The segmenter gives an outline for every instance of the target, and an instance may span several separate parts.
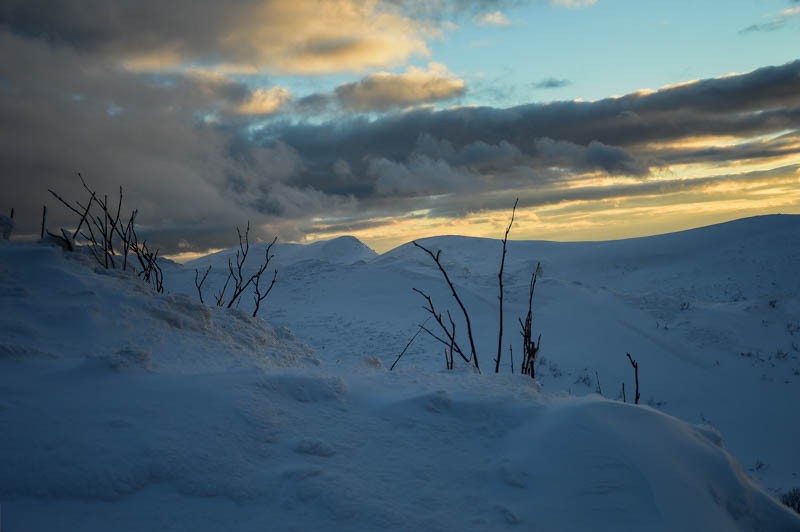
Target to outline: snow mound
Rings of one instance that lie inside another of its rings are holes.
[[[276,243],[272,249],[275,265],[280,269],[304,262],[319,262],[334,265],[349,265],[364,261],[369,261],[377,257],[377,253],[353,236],[344,236],[338,238],[306,244]],[[185,263],[185,267],[203,269],[211,265],[213,269],[227,272],[227,264],[229,259],[233,260],[238,248],[231,248]],[[263,262],[264,254],[267,244],[261,243],[251,243],[246,271],[253,271],[259,263]]]
[[[310,349],[294,339],[288,331],[274,329],[264,321],[250,317],[247,313],[203,305],[189,295],[177,294],[156,294],[130,272],[98,268],[93,258],[77,253],[65,253],[59,248],[40,245],[11,244],[0,247],[0,328],[4,333],[0,338],[0,357],[18,360],[31,357],[60,358],[64,365],[91,360],[118,371],[137,367],[153,371],[202,372],[229,367],[282,366],[313,362],[314,358]]]
[[[0,243],[0,498],[5,530],[600,530],[600,531],[735,530],[800,530],[800,518],[754,483],[724,445],[719,429],[693,425],[647,406],[630,405],[591,394],[582,397],[543,391],[594,385],[586,367],[599,367],[607,387],[630,378],[627,362],[614,351],[630,344],[642,364],[642,385],[690,412],[682,401],[693,397],[728,434],[725,414],[747,427],[764,418],[775,445],[789,447],[795,454],[775,453],[791,475],[790,456],[796,456],[791,388],[753,377],[752,361],[736,354],[721,366],[700,365],[706,353],[687,342],[677,321],[669,330],[644,331],[651,310],[630,305],[639,290],[687,291],[694,286],[695,297],[709,297],[712,277],[695,274],[688,285],[675,272],[691,266],[677,248],[670,267],[626,263],[639,271],[610,269],[592,277],[572,278],[584,265],[572,262],[575,255],[611,252],[576,244],[564,251],[549,243],[518,243],[516,255],[509,254],[509,294],[526,287],[532,260],[562,261],[543,281],[538,317],[546,326],[547,355],[563,366],[563,378],[552,365],[539,368],[544,388],[527,377],[428,370],[415,364],[410,352],[393,373],[385,369],[409,338],[406,320],[419,305],[408,284],[428,289],[439,301],[448,295],[431,264],[417,263],[416,255],[318,267],[320,259],[307,257],[286,274],[266,308],[267,317],[280,316],[302,336],[320,341],[319,360],[285,328],[274,328],[246,313],[197,304],[192,271],[175,266],[172,275],[181,276],[185,293],[156,294],[128,273],[96,268],[92,258],[41,245]],[[492,341],[495,333],[496,270],[487,257],[497,241],[444,238],[449,254],[475,259],[462,265],[455,277],[475,315],[475,330]],[[774,309],[767,303],[746,311],[740,302],[697,304],[695,320],[723,310],[728,321],[756,312],[758,331],[778,340],[789,334],[780,321],[773,332],[761,317],[792,312],[796,294],[784,291],[779,249],[754,268],[748,254],[745,267],[729,271],[735,281],[767,276],[747,297],[762,299],[775,281],[784,295]],[[441,366],[441,346],[436,345],[423,354]],[[719,254],[740,243],[694,260],[722,263]],[[317,256],[337,256],[338,242],[328,251],[320,243]],[[515,317],[521,302],[508,297],[508,315]],[[758,368],[764,375],[778,375],[787,368]]]
[[[510,530],[514,529],[639,531],[658,530],[792,530],[800,526],[800,518],[751,483],[728,453],[695,427],[653,410],[592,397],[577,399],[543,394],[526,379],[388,373],[348,374],[281,368],[266,373],[234,372],[189,375],[97,372],[87,368],[65,372],[14,371],[0,376],[4,392],[0,420],[11,429],[0,442],[0,492],[9,529],[41,530],[64,529],[101,530],[187,529],[284,530]]]
[[[347,265],[353,264],[360,261],[368,261],[373,259],[378,256],[376,252],[364,244],[356,238],[351,236],[343,236],[334,239],[316,242],[300,247],[295,255],[288,263],[295,262],[299,262],[303,260],[315,260],[334,264]]]
[[[517,364],[521,350],[518,319],[526,315],[529,278],[538,261],[543,265],[534,300],[534,327],[544,341],[537,375],[546,390],[585,395],[599,388],[610,398],[620,398],[623,382],[630,397],[633,375],[625,354],[630,351],[641,363],[642,401],[689,422],[711,424],[724,434],[729,449],[750,474],[775,494],[797,487],[800,470],[795,447],[800,438],[800,416],[790,407],[800,401],[800,239],[800,215],[776,215],[756,217],[672,234],[606,242],[509,241],[505,267],[505,342],[512,343]],[[461,332],[467,329],[449,290],[429,256],[409,243],[369,261],[345,266],[312,261],[299,262],[280,271],[275,289],[260,314],[271,322],[285,324],[314,349],[325,365],[358,363],[372,356],[389,368],[426,317],[416,287],[431,295],[441,313],[451,310]],[[500,240],[449,236],[419,240],[433,250],[442,249],[442,260],[470,312],[477,350],[484,370],[497,351],[497,276],[501,247]],[[421,333],[397,367],[437,372],[445,365],[440,344]],[[194,269],[170,278],[179,291],[194,294]],[[212,273],[208,282],[220,286],[224,280]],[[500,371],[509,372],[507,350]]]

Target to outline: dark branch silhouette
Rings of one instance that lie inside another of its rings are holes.
[[[77,245],[81,245],[83,249],[87,249],[100,265],[107,269],[117,269],[117,249],[122,248],[122,269],[128,269],[128,256],[131,251],[136,255],[139,265],[136,274],[160,293],[163,292],[163,272],[158,262],[159,250],[151,250],[145,241],[139,242],[135,227],[136,210],[132,211],[128,223],[123,226],[120,222],[123,202],[123,190],[120,186],[117,206],[113,213],[109,209],[108,197],[104,195],[102,201],[89,186],[79,172],[78,176],[89,197],[85,205],[78,201],[71,203],[49,188],[48,190],[58,201],[78,216],[77,227],[70,233],[62,227],[58,235],[46,230],[46,205],[43,209],[42,222],[42,235],[46,234],[65,249],[69,251],[75,251]],[[78,242],[79,236],[84,241]]]
[[[523,358],[520,373],[530,375],[531,378],[535,378],[535,362],[541,343],[541,333],[537,340],[533,342],[532,324],[533,326],[533,301],[536,283],[542,266],[538,263],[532,274],[529,289],[528,310],[524,323],[520,318],[521,333],[523,337]]]
[[[438,250],[436,254],[414,241],[413,244],[424,251],[433,259],[448,285],[454,298],[459,306],[463,314],[466,323],[471,355],[469,360],[471,360],[476,370],[480,373],[480,368],[477,353],[475,347],[470,318],[467,310],[456,290],[446,271],[440,261],[441,250]],[[419,290],[413,289],[425,297],[428,301],[431,308],[430,312],[436,317],[430,297]],[[441,319],[437,319],[443,329],[447,332],[447,328],[441,321]],[[462,357],[466,358],[461,350],[455,349]]]
[[[278,270],[274,270],[272,278],[266,289],[262,289],[261,280],[274,257],[272,250],[277,240],[277,236],[266,247],[263,261],[253,274],[248,277],[245,273],[245,267],[250,249],[249,239],[250,223],[248,220],[244,235],[237,225],[237,232],[239,240],[239,247],[236,251],[233,260],[228,258],[228,274],[222,287],[215,297],[216,306],[231,308],[239,303],[241,297],[249,287],[253,285],[254,309],[252,316],[256,317],[263,302],[271,292],[277,280]],[[199,272],[196,272],[196,286],[199,282],[198,291],[202,302],[201,286],[205,280],[205,276],[198,282]],[[226,293],[232,282],[233,291],[226,304]]]
[[[423,325],[420,327],[432,337],[441,343],[452,352],[456,352],[465,362],[469,364],[470,360],[465,354],[457,342],[455,336],[455,325],[448,311],[448,318],[451,324],[449,330],[443,319],[441,312],[437,312],[431,297],[417,288],[412,289],[421,295],[427,302],[427,306],[423,307],[434,319],[437,323],[447,339],[442,338]],[[447,369],[452,369],[452,366]]]
[[[518,202],[518,198],[517,198],[512,209],[512,216],[503,238],[502,245],[502,252],[500,266],[498,275],[499,289],[499,321],[498,344],[495,369],[495,373],[499,373],[502,349],[503,329],[503,298],[504,294],[503,285],[503,276],[508,236],[514,222],[515,212]]]
[[[630,353],[627,353],[627,357],[631,364],[634,369],[635,377],[635,404],[638,404],[640,399],[639,385],[638,368],[638,362],[632,358]]]
[[[266,291],[262,292],[260,283],[263,274],[266,270],[274,256],[270,253],[273,246],[277,242],[277,237],[275,237],[265,250],[265,257],[264,261],[256,272],[252,277],[254,289],[254,299],[255,307],[252,316],[255,318],[259,310],[261,303],[271,292],[277,280],[278,271],[276,268],[270,283]]]
[[[202,287],[208,276],[211,270],[212,266],[210,264],[203,274],[202,278],[200,278],[200,271],[197,269],[195,269],[195,283],[198,293],[201,304],[204,304],[204,300],[202,291]]]
[[[404,348],[397,357],[391,366],[389,371],[392,371],[396,365],[412,344],[418,336],[423,330],[426,323],[430,320],[430,315],[418,328],[414,335],[409,340]]]

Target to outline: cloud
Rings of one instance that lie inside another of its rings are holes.
[[[167,252],[175,249],[180,238],[188,241],[196,250],[230,244],[232,228],[250,218],[258,228],[256,235],[269,236],[267,227],[281,227],[287,234],[298,234],[293,225],[297,218],[340,208],[351,200],[289,182],[302,171],[304,163],[294,148],[278,141],[267,147],[253,144],[239,128],[203,121],[206,115],[235,108],[251,95],[247,87],[226,78],[198,73],[143,75],[122,70],[112,63],[97,62],[88,69],[85,54],[0,32],[0,47],[15,53],[0,54],[0,78],[8,81],[1,86],[0,112],[5,128],[0,138],[0,183],[4,189],[3,202],[17,209],[20,233],[38,234],[36,215],[48,203],[48,224],[51,229],[74,224],[73,216],[55,202],[46,191],[51,187],[69,200],[86,199],[76,175],[80,171],[98,192],[113,194],[120,185],[124,187],[127,207],[140,209],[141,232]],[[122,111],[112,115],[107,112],[110,101]]]
[[[479,14],[474,16],[474,21],[480,25],[498,26],[502,27],[511,26],[512,23],[500,10],[492,12]]]
[[[387,196],[404,196],[411,197],[441,194],[451,194],[481,188],[480,178],[467,170],[454,168],[449,165],[446,161],[433,159],[423,155],[413,156],[407,163],[400,163],[382,158],[371,160],[368,169],[368,175],[375,180],[375,192],[380,195]]]
[[[769,32],[779,30],[785,26],[786,20],[782,19],[777,19],[765,23],[761,23],[753,24],[744,28],[739,31],[740,34],[744,34],[752,32]]]
[[[549,77],[536,82],[532,83],[533,88],[538,89],[550,89],[561,88],[570,85],[572,81],[565,79],[560,79]]]
[[[282,87],[273,87],[269,89],[257,89],[252,92],[249,97],[235,108],[235,111],[240,114],[262,116],[274,114],[280,110],[285,104],[291,100],[291,95],[288,90]]]
[[[582,170],[599,170],[611,175],[645,176],[649,174],[651,164],[636,158],[628,151],[620,147],[610,146],[596,140],[590,142],[585,146],[566,141],[558,141],[545,137],[536,140],[535,144],[536,150],[535,155],[542,164],[549,167],[556,166]]]
[[[550,0],[550,3],[555,6],[561,7],[572,8],[579,8],[591,6],[596,4],[598,0]]]
[[[410,217],[412,213],[470,213],[495,206],[507,208],[522,191],[530,205],[645,191],[657,195],[673,165],[699,165],[723,174],[725,168],[768,160],[774,165],[797,154],[800,125],[800,62],[591,102],[566,101],[509,108],[461,107],[438,110],[420,104],[456,99],[467,90],[463,81],[440,65],[372,75],[328,93],[292,98],[286,89],[265,82],[255,90],[217,67],[225,61],[235,64],[250,51],[218,55],[216,44],[206,47],[216,62],[166,71],[141,71],[121,67],[119,58],[132,54],[131,36],[107,36],[94,19],[117,15],[116,4],[91,16],[84,25],[69,24],[68,1],[53,6],[67,21],[54,20],[44,40],[27,19],[7,19],[9,2],[0,7],[6,29],[0,29],[0,108],[0,183],[6,208],[15,207],[21,231],[37,235],[41,205],[48,202],[50,228],[70,224],[73,218],[53,203],[46,190],[52,187],[70,199],[84,198],[74,172],[81,171],[98,191],[112,193],[122,184],[129,207],[139,207],[143,233],[165,251],[206,249],[234,244],[233,226],[252,220],[254,237],[300,239],[320,225],[366,227],[388,216]],[[193,35],[196,13],[188,13],[187,29],[179,25],[171,48],[177,57],[205,57],[205,39]],[[329,121],[304,121],[295,114],[299,109],[333,111]],[[169,49],[156,21],[151,42],[143,43],[142,50]],[[107,21],[112,28],[137,27],[137,18]],[[252,15],[257,1],[231,7],[232,12]],[[391,17],[406,17],[400,6],[385,11]],[[219,13],[222,27],[231,27],[228,11]],[[717,137],[735,138],[734,144],[716,145]],[[199,5],[197,12],[215,13],[211,7]]]
[[[783,28],[790,20],[800,16],[800,7],[783,9],[781,12],[774,16],[769,21],[761,23],[756,23],[746,27],[739,31],[739,34],[745,34],[755,32],[772,32]]]
[[[418,110],[369,122],[356,119],[317,125],[303,124],[267,127],[263,134],[269,138],[279,137],[297,149],[310,163],[307,167],[312,174],[316,159],[328,160],[329,154],[348,160],[355,171],[363,167],[362,160],[365,154],[401,161],[414,151],[421,136],[446,139],[456,151],[478,141],[495,146],[504,141],[529,157],[535,157],[538,139],[547,138],[587,147],[594,141],[610,147],[618,147],[634,153],[648,143],[670,141],[687,137],[728,135],[755,136],[777,131],[797,128],[800,121],[800,65],[799,61],[778,67],[766,67],[747,74],[700,81],[655,91],[648,94],[634,93],[618,98],[609,98],[593,102],[558,102],[547,104],[529,104],[508,109],[480,108],[462,108],[443,111]]]
[[[356,111],[383,111],[393,108],[406,107],[419,104],[447,100],[465,93],[465,82],[448,71],[445,66],[438,63],[430,63],[427,70],[411,66],[402,74],[383,72],[373,74],[357,82],[344,84],[335,89],[335,98],[344,109]]]
[[[120,60],[130,68],[149,71],[169,69],[188,64],[205,64],[223,68],[230,72],[252,72],[257,68],[283,73],[321,73],[353,71],[401,64],[414,55],[429,55],[426,40],[433,30],[423,21],[415,20],[392,6],[375,1],[337,0],[318,2],[303,0],[288,2],[277,0],[243,0],[223,3],[210,1],[178,0],[166,3],[159,0],[126,1],[122,0],[71,0],[55,3],[43,0],[11,0],[0,5],[0,26],[22,36],[45,39],[57,45],[67,46],[84,53],[98,53]]]

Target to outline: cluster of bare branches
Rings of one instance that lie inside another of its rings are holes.
[[[430,295],[417,288],[412,289],[424,298],[425,302],[424,310],[434,319],[438,326],[438,333],[431,330],[423,324],[420,329],[445,346],[444,352],[447,369],[453,369],[456,354],[468,364],[472,365],[476,371],[481,372],[474,341],[469,313],[441,261],[441,249],[436,253],[416,242],[412,242],[430,256],[440,271],[463,315],[469,342],[469,354],[459,345],[456,335],[456,324],[449,310],[445,313],[437,310]],[[538,262],[531,279],[528,302],[528,311],[525,321],[519,320],[522,328],[523,344],[523,357],[520,372],[535,377],[535,366],[536,356],[540,348],[541,334],[534,342],[532,329],[533,321],[533,298],[537,277],[541,272],[541,267]],[[499,323],[497,355],[495,359],[495,373],[499,373],[500,369],[503,342],[504,300],[504,290],[503,277],[507,247],[508,236],[514,222],[518,199],[514,203],[510,220],[502,241],[502,252],[498,276],[499,294]],[[509,351],[511,372],[514,373],[513,348],[509,344]]]
[[[245,272],[245,266],[250,250],[249,236],[250,226],[249,220],[243,235],[237,225],[237,232],[239,240],[239,247],[236,251],[234,257],[228,259],[228,274],[223,285],[215,297],[216,306],[231,308],[239,303],[241,297],[249,287],[253,287],[254,310],[251,316],[256,317],[262,303],[271,292],[277,280],[278,270],[274,270],[271,280],[268,285],[262,287],[262,280],[274,256],[272,249],[277,240],[276,236],[265,248],[264,258],[259,267],[249,277]],[[201,303],[205,303],[202,288],[212,268],[210,264],[202,275],[199,269],[195,269],[195,283]],[[228,296],[228,287],[232,287],[232,293]]]
[[[523,338],[523,358],[520,370],[521,374],[529,375],[531,378],[535,378],[535,366],[536,358],[541,346],[541,334],[539,334],[537,339],[533,341],[533,302],[535,289],[538,276],[541,272],[541,264],[538,263],[532,274],[529,289],[528,308],[525,321],[519,320],[521,328],[521,334]]]
[[[159,250],[150,248],[145,240],[140,241],[134,227],[138,210],[132,210],[126,222],[121,218],[124,191],[120,188],[116,207],[110,204],[107,194],[101,200],[97,193],[88,186],[81,174],[77,174],[89,197],[85,204],[79,201],[69,202],[51,189],[47,189],[57,200],[78,216],[77,227],[71,232],[61,227],[59,235],[46,230],[46,206],[43,210],[42,223],[42,235],[47,234],[65,249],[73,252],[78,245],[86,248],[102,267],[109,269],[129,269],[129,255],[133,255],[138,263],[138,268],[134,265],[137,275],[159,292],[163,293],[163,272],[158,262]]]
[[[475,346],[469,314],[440,260],[442,250],[438,250],[435,254],[430,250],[416,242],[413,242],[414,246],[420,248],[432,258],[447,283],[453,297],[461,309],[467,327],[467,331],[470,347],[470,353],[468,357],[456,340],[456,325],[449,311],[447,311],[448,324],[444,321],[442,313],[437,311],[430,295],[416,288],[412,289],[421,295],[426,301],[425,309],[436,321],[444,337],[436,334],[425,327],[421,328],[435,339],[445,345],[445,356],[448,369],[454,369],[454,353],[458,354],[467,364],[472,364],[476,371],[480,372],[478,357]]]
[[[640,400],[639,384],[638,367],[638,361],[633,359],[630,353],[626,353],[628,359],[630,363],[634,370],[635,382],[635,391],[634,404],[638,404]],[[627,403],[627,398],[626,398],[624,382],[622,384],[622,391],[623,401]]]

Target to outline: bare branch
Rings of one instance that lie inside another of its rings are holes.
[[[515,212],[518,202],[518,198],[517,198],[512,209],[512,215],[508,226],[505,232],[502,244],[502,250],[501,261],[498,275],[499,289],[499,322],[498,343],[495,369],[495,373],[499,373],[502,349],[503,329],[503,298],[504,294],[503,285],[503,276],[507,245],[508,236],[514,221]]]
[[[236,253],[236,268],[229,259],[229,271],[234,282],[233,289],[233,293],[227,305],[227,309],[233,307],[250,284],[254,281],[255,277],[251,276],[246,282],[244,278],[243,268],[249,252],[249,237],[250,223],[248,220],[244,237],[237,225],[237,232],[239,239],[239,249]]]
[[[265,257],[264,261],[250,280],[254,287],[254,296],[255,308],[252,315],[255,318],[259,310],[261,302],[267,297],[273,288],[277,279],[278,271],[279,270],[275,269],[272,279],[266,291],[262,293],[260,283],[263,274],[274,257],[271,253],[271,250],[277,240],[277,235],[270,244],[265,248]]]
[[[47,206],[43,204],[42,217],[41,230],[40,235],[40,239],[43,239],[46,231],[46,222]]]
[[[225,281],[225,282],[220,290],[217,294],[215,299],[216,301],[216,305],[220,307],[224,306],[224,296],[233,274],[230,268],[230,261],[229,264],[229,273]]]
[[[392,371],[396,365],[412,344],[417,337],[423,330],[425,325],[430,319],[429,316],[418,328],[414,335],[413,335],[404,348],[390,367],[390,371]]]
[[[635,377],[635,403],[633,404],[638,404],[640,399],[639,387],[638,368],[638,361],[633,359],[630,353],[626,353],[629,360],[631,364],[634,369]]]
[[[531,378],[535,378],[535,365],[536,357],[540,348],[541,338],[540,334],[537,341],[533,341],[532,329],[533,319],[533,301],[536,283],[540,269],[540,263],[538,263],[532,274],[529,289],[528,311],[524,323],[520,318],[521,333],[523,337],[523,358],[520,372],[531,376]]]
[[[208,276],[213,266],[209,265],[201,279],[199,277],[199,270],[195,268],[195,284],[198,291],[199,297],[201,304],[204,304],[204,301],[202,291],[202,287]]]
[[[432,337],[447,347],[452,349],[459,354],[464,361],[469,364],[471,361],[464,353],[458,344],[455,339],[455,325],[449,313],[448,317],[452,326],[449,330],[442,317],[442,314],[436,311],[431,297],[427,294],[416,288],[411,289],[420,294],[427,301],[427,307],[423,307],[435,320],[447,338],[446,340],[438,336],[425,327],[422,329]]]
[[[464,316],[467,327],[468,338],[470,343],[471,359],[477,371],[480,372],[479,362],[474,342],[470,318],[467,310],[456,290],[446,271],[440,261],[441,249],[435,254],[428,249],[414,241],[413,245],[421,249],[425,252],[433,259],[448,285],[454,298],[459,306]],[[442,327],[446,330],[446,327]]]

